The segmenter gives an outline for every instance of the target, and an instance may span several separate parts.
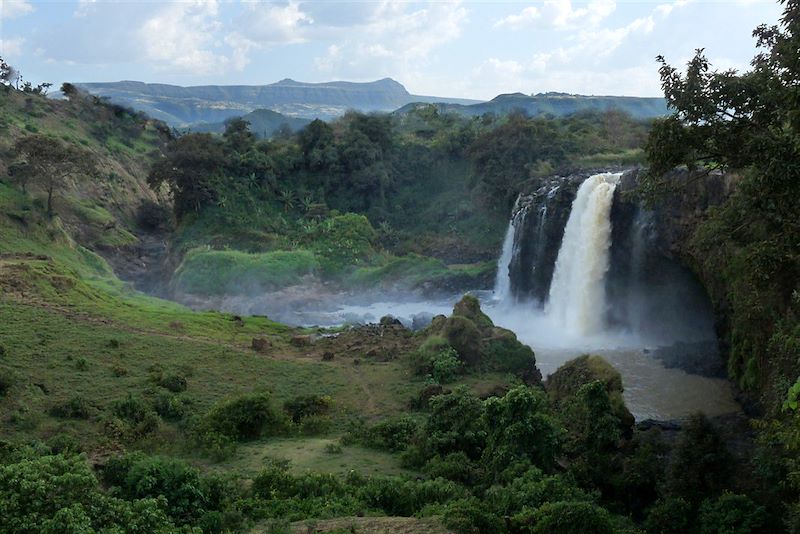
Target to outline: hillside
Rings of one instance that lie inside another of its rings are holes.
[[[548,93],[532,95],[515,93],[500,95],[490,101],[472,104],[444,103],[434,104],[441,113],[454,113],[469,117],[477,117],[488,113],[500,116],[519,110],[530,116],[549,115],[559,117],[587,111],[603,111],[616,110],[624,112],[639,120],[665,116],[667,112],[666,101],[662,98],[650,98],[615,96],[590,96],[559,93]],[[405,113],[417,106],[417,104],[409,104],[396,112]]]
[[[291,117],[282,114],[268,109],[257,109],[240,117],[249,123],[250,127],[250,131],[262,138],[268,138],[285,128],[290,132],[297,132],[310,123],[310,119]],[[226,126],[225,122],[219,122],[215,123],[198,123],[191,126],[190,130],[196,132],[207,132],[220,134],[224,132]]]
[[[256,109],[269,109],[291,117],[332,119],[351,109],[366,112],[380,111],[385,112],[391,111],[411,102],[447,102],[469,104],[477,102],[463,99],[412,95],[399,83],[389,78],[363,83],[337,81],[321,83],[307,83],[286,79],[268,85],[246,86],[225,86],[221,85],[186,87],[130,81],[102,83],[81,83],[76,85],[98,96],[107,97],[112,102],[146,112],[150,116],[164,121],[171,125],[181,127],[201,122],[221,122],[228,118],[243,115]]]

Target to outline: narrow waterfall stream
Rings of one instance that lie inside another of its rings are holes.
[[[513,251],[515,236],[514,217],[509,223],[503,243],[501,254],[498,263],[498,268],[494,290],[494,299],[500,302],[510,302],[512,298],[511,291],[510,266],[513,256]]]

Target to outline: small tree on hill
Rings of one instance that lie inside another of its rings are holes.
[[[66,185],[69,178],[76,178],[92,174],[96,171],[96,163],[92,153],[64,143],[48,136],[36,134],[19,139],[15,144],[14,150],[21,164],[16,166],[15,177],[25,191],[27,183],[33,183],[43,188],[47,193],[47,215],[53,217],[53,198],[55,193]]]

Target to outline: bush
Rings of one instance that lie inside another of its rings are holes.
[[[186,378],[180,375],[176,374],[172,374],[165,376],[158,381],[158,385],[174,393],[184,392],[187,388],[187,382]]]
[[[10,370],[6,369],[0,368],[0,396],[5,396],[7,393],[16,382],[16,378],[14,374]]]
[[[698,414],[691,417],[683,429],[667,470],[666,486],[670,496],[682,497],[693,504],[697,504],[704,499],[718,494],[725,488],[731,475],[732,457],[719,432],[704,415]]]
[[[446,339],[440,336],[433,335],[427,338],[418,349],[410,354],[409,359],[409,364],[414,374],[419,375],[427,375],[432,373],[432,365],[431,361],[436,355],[445,350],[451,348]]]
[[[366,431],[362,441],[366,446],[382,450],[394,452],[402,451],[408,446],[412,439],[418,428],[418,424],[416,420],[406,414],[401,416],[385,419],[377,423]]]
[[[269,394],[261,394],[251,394],[216,403],[206,415],[207,428],[235,440],[244,440],[253,439],[266,435],[275,435],[285,430],[286,426],[286,421],[283,415],[273,407]]]
[[[174,421],[182,419],[186,414],[187,406],[187,402],[177,396],[166,393],[162,393],[155,398],[153,405],[155,411],[162,419]]]
[[[531,518],[533,524],[531,532],[535,534],[613,534],[614,532],[610,515],[605,509],[586,502],[562,502],[546,503],[536,510]]]
[[[682,534],[689,531],[692,524],[692,506],[685,500],[678,497],[661,499],[648,509],[644,524],[646,531],[651,534]]]
[[[491,511],[487,506],[477,499],[473,498],[458,500],[448,505],[443,516],[443,522],[446,527],[460,534],[472,534],[496,532],[501,532],[505,531],[505,525],[503,519]]]
[[[112,433],[124,434],[122,437],[138,438],[146,435],[156,430],[159,424],[159,419],[157,414],[151,409],[149,405],[137,397],[128,394],[126,398],[115,401],[112,405],[111,409],[113,414],[117,417],[119,422],[112,420],[106,422],[107,430]],[[122,427],[118,427],[121,421]]]
[[[50,410],[51,415],[61,418],[78,419],[88,419],[90,415],[91,407],[89,403],[82,396],[75,396],[62,404],[53,406]]]
[[[297,424],[307,417],[325,415],[329,412],[332,400],[329,396],[315,395],[306,395],[296,397],[284,403],[283,407],[291,419],[293,423]]]
[[[461,370],[462,366],[461,362],[458,357],[458,353],[452,347],[448,347],[431,358],[431,376],[437,383],[444,384],[451,382],[455,379],[457,373]]]
[[[746,496],[727,492],[715,499],[708,499],[703,502],[699,512],[700,534],[748,534],[765,531],[766,523],[766,513],[763,507],[756,505],[751,499]]]
[[[199,472],[180,461],[155,457],[149,457],[139,454],[109,460],[106,480],[118,488],[121,496],[127,499],[136,499],[163,496],[167,502],[166,513],[179,524],[187,524],[195,522],[203,513],[208,501],[204,494]]]

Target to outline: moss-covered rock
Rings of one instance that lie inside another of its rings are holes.
[[[633,426],[635,420],[625,405],[623,397],[623,388],[621,375],[615,368],[600,356],[586,354],[567,362],[554,373],[548,377],[545,386],[550,397],[557,403],[562,403],[573,397],[583,385],[596,381],[602,382],[608,392],[614,414],[619,418],[623,427],[627,430]]]
[[[495,327],[492,321],[481,309],[478,299],[472,295],[466,294],[462,298],[454,307],[453,312],[453,316],[460,316],[469,319],[478,327],[482,329],[491,328]]]
[[[430,325],[419,334],[424,340],[420,347],[419,354],[425,348],[445,343],[454,349],[465,366],[487,370],[513,373],[529,385],[540,385],[541,375],[535,364],[535,355],[532,349],[520,342],[512,331],[494,326],[493,321],[481,310],[479,300],[471,295],[465,295],[454,307],[453,313],[449,318],[442,315],[434,317]]]

